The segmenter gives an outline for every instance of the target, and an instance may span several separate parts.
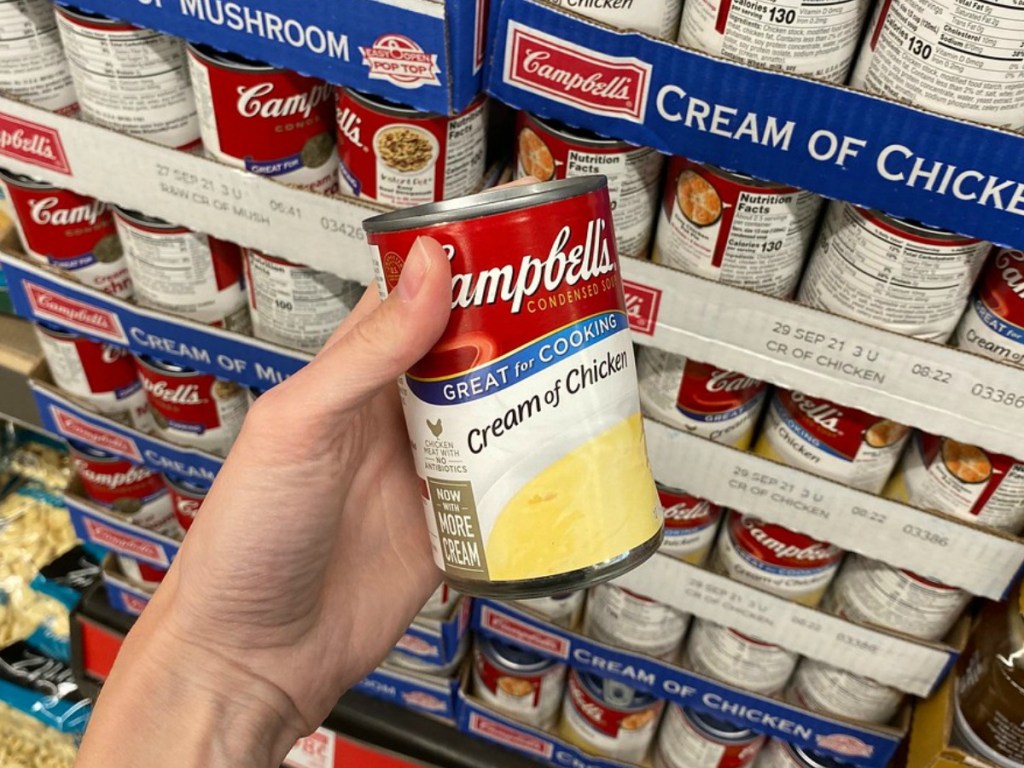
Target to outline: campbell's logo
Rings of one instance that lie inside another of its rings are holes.
[[[734,523],[732,532],[741,534],[735,537],[741,541],[746,537],[755,542],[760,550],[771,553],[780,561],[808,564],[813,567],[836,560],[839,554],[837,549],[830,545],[787,530],[779,526],[766,524],[756,518],[744,517],[739,519],[739,531]],[[782,540],[780,536],[790,538],[790,542]]]
[[[69,175],[71,171],[58,131],[48,127],[6,114],[0,113],[0,154],[15,158],[37,166],[52,169]]]
[[[510,303],[510,313],[519,314],[525,301],[542,289],[552,294],[563,286],[572,287],[616,271],[613,247],[606,221],[600,217],[588,221],[581,238],[575,238],[571,227],[567,224],[560,229],[543,259],[530,255],[523,256],[517,269],[506,267],[453,275],[452,280],[452,308],[464,309],[503,302]],[[448,253],[451,260],[455,253],[453,249]]]
[[[56,196],[50,196],[29,201],[30,218],[34,223],[44,226],[67,226],[83,224],[95,225],[99,219],[108,209],[106,203],[96,200],[92,200],[75,206],[63,207],[61,199]]]
[[[396,647],[418,656],[430,656],[435,657],[439,655],[439,650],[422,639],[413,635],[405,634],[399,640],[396,644]]]
[[[174,495],[175,510],[184,516],[194,518],[200,509],[202,502],[199,500]]]
[[[107,364],[113,364],[131,355],[126,349],[112,345],[106,344],[101,344],[101,360]]]
[[[469,730],[474,733],[478,733],[492,740],[534,753],[549,759],[553,753],[553,745],[544,739],[526,732],[485,717],[476,712],[472,712],[469,721]]]
[[[264,82],[249,87],[241,86],[237,88],[238,98],[236,106],[239,114],[247,118],[280,118],[298,116],[308,119],[318,107],[333,98],[333,86],[326,83],[318,83],[304,93],[294,93],[284,96],[274,96],[275,85],[271,82]]]
[[[999,270],[1004,284],[1012,290],[1010,291],[1019,297],[1024,296],[1024,274],[1021,270],[1021,265],[1024,261],[1024,254],[1020,250],[1001,249],[994,262],[995,268]]]
[[[143,466],[134,466],[126,471],[112,472],[96,471],[83,462],[76,461],[76,467],[79,475],[89,483],[112,490],[116,490],[137,484],[152,479],[155,474]]]
[[[121,599],[126,611],[135,615],[139,615],[148,604],[148,600],[127,592],[121,592]]]
[[[423,691],[412,691],[402,694],[402,700],[413,706],[430,711],[445,711],[448,707],[447,703],[440,698]]]
[[[351,107],[347,107],[337,109],[337,126],[338,130],[345,138],[350,143],[361,148],[365,148],[361,134],[361,118]]]
[[[830,403],[814,400],[799,392],[792,391],[788,393],[791,402],[795,404],[801,413],[822,428],[834,434],[841,434],[839,427],[840,421],[844,415],[842,410]]]
[[[652,65],[632,57],[616,57],[557,38],[513,21],[508,26],[508,37],[504,71],[505,81],[522,89],[567,103],[589,112],[604,115],[611,114],[639,123],[643,122],[652,74]]]
[[[369,68],[368,78],[386,80],[402,88],[412,89],[427,85],[441,85],[438,77],[440,70],[437,61],[437,55],[425,52],[423,48],[410,38],[399,34],[386,34],[377,38],[371,46],[359,46],[363,64]]]
[[[695,503],[679,503],[665,508],[664,513],[664,518],[666,523],[675,522],[696,522],[708,520],[712,515],[712,505],[707,500],[700,500]]]
[[[580,713],[602,731],[607,730],[605,719],[606,710],[590,698],[579,683],[574,674],[570,678],[570,695],[574,705]]]
[[[198,384],[184,383],[173,386],[164,381],[155,381],[143,375],[142,380],[144,389],[163,402],[179,405],[200,405],[210,401],[206,398],[202,397],[201,390]]]
[[[740,372],[720,370],[715,370],[708,379],[704,387],[710,392],[724,392],[733,393],[748,390],[761,385],[760,381],[746,376]]]
[[[568,641],[551,633],[546,632],[514,619],[504,614],[498,613],[489,607],[482,607],[481,621],[485,629],[489,629],[503,637],[525,646],[545,652],[555,654],[562,658],[568,658]]]
[[[75,439],[102,450],[131,458],[138,462],[142,462],[142,456],[135,442],[117,433],[85,421],[73,413],[51,404],[50,410],[58,432],[67,437]]]
[[[167,565],[168,561],[164,556],[162,550],[155,544],[117,530],[95,520],[85,519],[85,525],[90,541],[122,553]]]
[[[33,283],[23,283],[29,303],[35,316],[40,319],[52,319],[61,324],[115,341],[127,342],[117,316],[113,313],[60,294]]]
[[[622,280],[623,285],[626,309],[630,327],[633,332],[649,335],[653,335],[655,331],[662,290],[626,280]]]
[[[819,748],[829,750],[836,753],[852,756],[865,757],[872,757],[875,747],[848,733],[836,733],[838,734],[815,735],[816,744]]]

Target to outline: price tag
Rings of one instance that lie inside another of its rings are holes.
[[[315,732],[299,740],[289,752],[285,759],[285,764],[291,768],[334,768],[335,748],[335,735],[331,731],[324,728],[318,728]]]

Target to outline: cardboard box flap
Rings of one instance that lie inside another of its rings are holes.
[[[444,679],[421,675],[387,666],[381,666],[353,686],[354,689],[391,702],[453,722],[456,716],[456,693],[458,686],[458,678]]]
[[[505,0],[501,5],[487,90],[511,105],[613,137],[803,188],[1003,244],[1021,245],[1020,225],[1024,214],[1024,136],[942,117],[858,92],[794,76],[766,72],[717,59],[635,33],[619,32],[569,14],[538,0]],[[917,161],[937,178],[911,175]]]
[[[76,534],[84,541],[166,570],[180,549],[180,542],[136,525],[126,518],[69,492],[65,499]]]

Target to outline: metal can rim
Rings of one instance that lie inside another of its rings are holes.
[[[543,672],[557,665],[557,661],[530,650],[479,633],[476,638],[476,648],[484,658],[501,669],[515,674],[534,673]],[[539,657],[538,661],[527,663],[514,661],[503,653],[500,646],[514,649],[529,654],[535,654]]]
[[[61,188],[47,182],[37,180],[27,175],[16,173],[0,167],[0,179],[9,184],[26,189],[49,190],[60,190]]]
[[[184,227],[172,223],[157,217],[152,217],[135,210],[115,205],[111,206],[115,214],[130,224],[140,224],[146,226],[162,229],[183,229]]]
[[[189,53],[198,60],[210,64],[214,64],[223,68],[252,73],[263,73],[283,71],[282,69],[266,63],[250,59],[235,53],[220,50],[212,46],[198,43],[187,42],[186,47]]]
[[[604,137],[594,132],[564,124],[556,120],[544,118],[527,111],[523,112],[528,121],[534,122],[542,128],[560,138],[568,140],[587,147],[613,149],[646,149],[621,140],[608,137]]]
[[[141,355],[136,357],[140,364],[146,368],[152,371],[169,375],[183,376],[200,375],[206,375],[195,369],[176,363],[169,362],[155,357],[151,355]]]

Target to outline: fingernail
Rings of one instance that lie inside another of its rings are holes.
[[[431,259],[426,244],[426,238],[420,236],[414,242],[405,261],[399,281],[395,289],[395,293],[402,302],[411,302],[419,292],[424,282],[431,265]]]

